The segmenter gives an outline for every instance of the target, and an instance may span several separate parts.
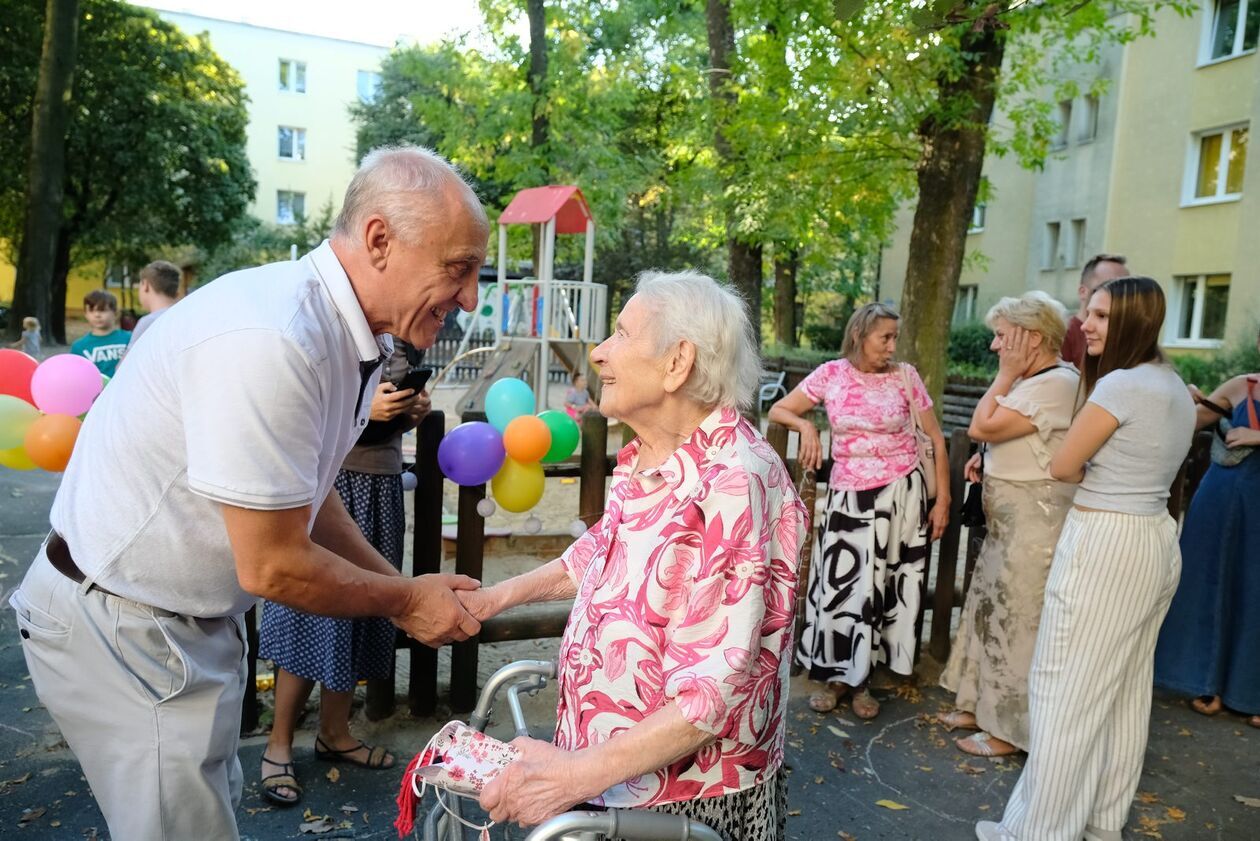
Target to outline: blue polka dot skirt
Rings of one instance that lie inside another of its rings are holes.
[[[318,682],[331,691],[349,691],[362,679],[387,678],[393,673],[396,627],[386,618],[347,619],[317,616],[267,601],[264,605],[259,638],[260,657],[274,661],[275,665],[297,676]],[[369,541],[395,568],[401,568],[405,525],[401,480],[399,475],[379,475],[340,470],[334,485],[348,511]]]

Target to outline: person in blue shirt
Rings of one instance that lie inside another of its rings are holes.
[[[93,362],[102,374],[112,378],[130,340],[131,332],[117,328],[117,298],[111,293],[101,288],[90,292],[84,297],[84,315],[91,329],[89,333],[71,344],[71,353],[83,356]]]

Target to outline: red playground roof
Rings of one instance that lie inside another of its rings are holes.
[[[551,185],[520,190],[499,217],[498,224],[528,224],[543,223],[555,217],[557,233],[564,234],[585,233],[588,220],[593,219],[589,206],[578,187],[569,185]]]

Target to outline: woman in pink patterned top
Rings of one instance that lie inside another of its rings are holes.
[[[602,381],[600,412],[623,420],[640,434],[620,452],[604,516],[559,558],[535,571],[468,595],[467,606],[480,619],[524,602],[576,597],[560,649],[558,725],[554,745],[526,738],[513,741],[524,755],[486,788],[480,801],[494,819],[534,825],[579,803],[656,809],[704,821],[729,841],[778,841],[785,837],[786,803],[782,764],[797,564],[804,535],[804,510],[783,464],[756,428],[738,414],[752,402],[760,367],[747,316],[739,297],[702,274],[645,274],[617,319],[615,333],[590,354]]]
[[[948,468],[944,439],[920,377],[912,366],[893,361],[898,335],[899,313],[884,304],[870,303],[857,310],[846,327],[841,358],[821,365],[770,410],[769,419],[800,432],[800,460],[802,467],[818,469],[822,462],[820,438],[811,416],[817,403],[824,403],[830,423],[832,464],[824,517],[818,525],[807,597],[806,622],[796,657],[823,686],[809,698],[815,711],[829,712],[851,688],[854,714],[863,719],[875,718],[880,706],[867,688],[872,669],[883,663],[895,674],[910,675],[914,665],[917,626],[931,541],[940,537],[946,526],[950,504]],[[934,504],[928,498],[915,440],[912,411],[935,444],[938,495]]]

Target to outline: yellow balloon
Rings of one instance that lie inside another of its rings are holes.
[[[6,450],[0,450],[0,466],[7,467],[11,469],[25,471],[35,469],[37,466],[29,457],[26,453],[24,446],[20,445],[17,447]]]
[[[543,468],[538,462],[522,463],[508,457],[491,481],[491,488],[494,498],[498,505],[509,512],[520,513],[528,510],[538,503],[543,494],[545,481]]]

